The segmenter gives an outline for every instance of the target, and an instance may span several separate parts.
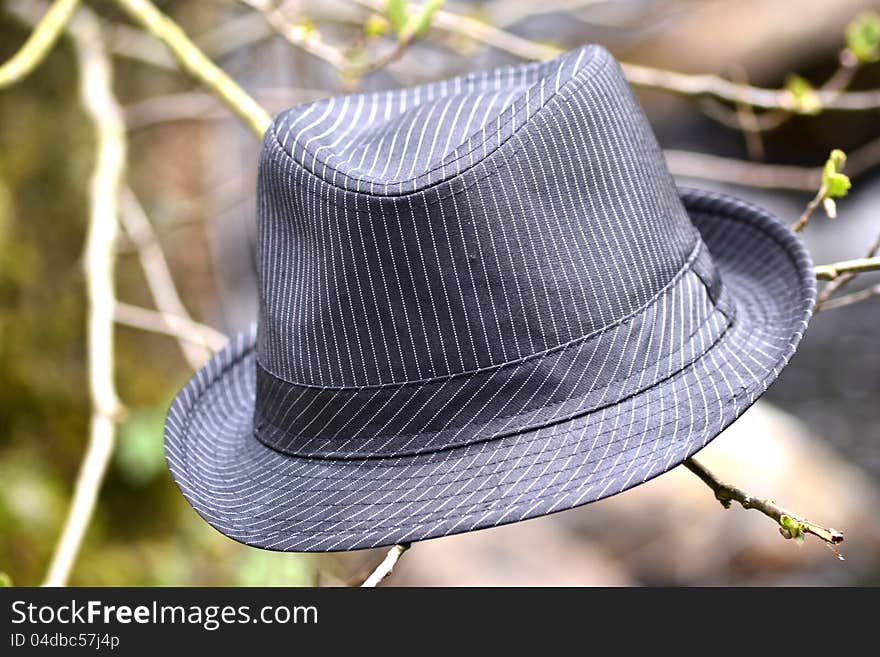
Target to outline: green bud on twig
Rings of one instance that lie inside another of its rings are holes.
[[[871,63],[880,61],[880,14],[873,12],[866,12],[856,17],[849,25],[846,32],[847,47],[861,63]]]
[[[421,36],[428,28],[435,13],[442,7],[444,0],[427,0],[423,3],[415,14],[410,15],[407,0],[386,0],[386,15],[400,42],[405,43],[416,37]]]
[[[846,160],[846,155],[841,149],[833,149],[823,167],[822,180],[822,184],[825,189],[825,197],[832,198],[842,197],[846,195],[851,187],[851,182],[848,176],[842,173]]]
[[[372,14],[367,20],[364,25],[364,31],[367,36],[373,38],[383,36],[387,34],[391,28],[389,21],[384,17],[378,14]]]
[[[779,520],[780,526],[780,532],[786,539],[794,539],[796,543],[801,544],[804,542],[805,535],[804,524],[799,520],[783,514]]]
[[[812,85],[804,78],[795,74],[790,74],[786,79],[785,88],[791,108],[795,112],[801,114],[815,115],[821,112],[822,108],[822,103],[818,95]]]
[[[409,19],[408,5],[407,0],[386,0],[385,7],[387,17],[396,34],[401,34],[406,26]]]
[[[427,30],[434,15],[440,8],[443,4],[445,0],[427,0],[422,6],[418,14],[411,18],[406,28],[407,35],[421,36]]]

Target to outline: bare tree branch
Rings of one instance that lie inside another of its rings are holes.
[[[85,256],[85,266],[89,304],[88,323],[89,384],[92,402],[90,437],[77,479],[73,497],[66,521],[52,558],[44,583],[48,586],[64,586],[68,580],[95,506],[100,488],[115,443],[115,423],[123,412],[114,384],[114,358],[113,317],[115,298],[114,271],[114,249],[118,228],[118,195],[125,166],[126,144],[123,112],[112,92],[112,70],[97,19],[83,7],[70,24],[69,31],[73,39],[80,71],[80,96],[85,109],[94,124],[97,138],[97,156],[90,183],[90,217]]]
[[[665,150],[664,154],[671,173],[678,176],[707,180],[711,180],[749,187],[801,191],[813,191],[821,182],[821,168],[760,163],[695,152],[675,150]]]
[[[768,89],[736,83],[716,75],[708,74],[688,74],[630,63],[620,62],[621,67],[630,83],[637,86],[662,90],[684,96],[711,96],[733,103],[746,103],[753,107],[768,109],[780,109],[797,113],[798,106],[785,89]],[[564,52],[561,48],[532,41],[515,35],[476,19],[446,10],[438,10],[434,16],[432,27],[459,34],[527,60],[546,60],[556,57]],[[880,107],[880,89],[852,92],[824,89],[817,89],[816,94],[823,109],[858,111]],[[384,2],[380,0],[353,0],[357,4],[378,12],[384,11]]]
[[[262,137],[271,122],[269,114],[227,74],[210,60],[190,39],[176,23],[156,8],[154,4],[148,0],[115,0],[116,4],[145,29],[167,46],[184,71],[191,75],[219,96],[258,136]]]
[[[178,72],[179,68],[175,60],[164,46],[149,34],[138,27],[125,23],[108,21],[104,21],[102,26],[108,49],[113,55],[140,62],[164,70]]]
[[[363,587],[375,587],[390,575],[399,560],[402,556],[412,545],[408,543],[395,545],[390,548],[383,560],[365,580],[360,586]]]
[[[838,67],[834,72],[818,89],[820,93],[836,97],[846,90],[860,66],[860,62],[848,48],[843,48],[838,57]],[[754,116],[754,122],[749,126],[749,130],[757,134],[777,129],[798,113],[785,109],[773,109]],[[702,107],[710,117],[726,126],[736,129],[741,129],[741,124],[737,112],[731,110],[713,98],[708,98]]]
[[[231,118],[227,107],[216,95],[208,92],[193,91],[156,96],[125,106],[126,122],[130,131],[168,122],[198,120],[222,120]],[[268,88],[255,90],[254,95],[256,100],[268,110],[273,108],[282,109],[293,104],[315,100],[326,97],[329,92],[315,89],[283,88]]]
[[[824,184],[819,187],[816,194],[808,203],[805,209],[797,221],[791,225],[792,232],[800,232],[805,228],[815,211],[822,203],[826,199],[827,190]]]
[[[847,306],[867,300],[880,295],[880,285],[876,285],[844,295],[834,297],[827,301],[821,306],[817,307],[817,310],[829,310]]]
[[[324,42],[319,32],[313,29],[307,29],[290,21],[285,14],[282,7],[278,7],[270,0],[239,0],[259,13],[273,30],[288,42],[325,61],[339,70],[346,70],[349,64],[348,59],[342,51]]]
[[[136,245],[140,262],[154,301],[160,313],[164,315],[175,316],[194,325],[194,332],[201,333],[200,325],[191,322],[191,318],[179,295],[168,264],[152,225],[143,208],[130,188],[126,186],[122,189],[121,204],[121,214],[122,224],[132,242]],[[202,336],[201,339],[179,341],[180,347],[189,365],[195,370],[202,366],[211,355],[212,349],[205,347],[211,344],[211,340]],[[116,317],[119,322],[119,310],[117,306]]]
[[[117,300],[114,306],[114,319],[118,323],[143,330],[167,335],[177,338],[179,342],[189,345],[200,347],[208,353],[221,349],[229,340],[226,336],[212,328],[194,321],[190,318],[167,312],[156,311],[122,302]]]
[[[845,274],[852,273],[861,273],[880,270],[880,257],[876,256],[874,257],[862,258],[844,261],[826,265],[818,266],[815,268],[816,276],[819,280],[833,280]]]
[[[754,162],[689,151],[667,150],[664,153],[670,171],[675,175],[706,180],[711,180],[749,187],[813,192],[822,184],[822,167],[808,167]],[[880,161],[880,137],[858,147],[847,157],[846,173],[853,178],[874,168]]]
[[[857,276],[857,273],[844,273],[828,283],[817,295],[814,311],[818,311],[824,309],[828,309],[826,305],[831,297]],[[869,298],[872,294],[865,294],[858,292],[853,295],[847,295],[851,298],[844,303],[844,298],[839,299],[835,299],[833,304],[829,304],[831,308],[844,306],[862,300]],[[866,257],[870,258],[878,254],[880,250],[880,235],[879,235],[867,252]]]
[[[531,0],[490,0],[481,7],[481,13],[489,17],[491,23],[498,25],[513,25],[525,19],[555,13],[576,14],[582,10],[597,5],[606,4],[609,0],[545,0],[538,2]]]
[[[684,466],[696,475],[713,490],[715,496],[724,508],[730,508],[731,502],[736,501],[744,508],[758,510],[779,523],[780,533],[786,538],[800,539],[804,533],[812,534],[825,541],[840,560],[844,559],[835,546],[844,540],[843,533],[835,529],[823,527],[784,509],[771,500],[753,497],[735,486],[723,483],[704,466],[691,457],[683,462]]]
[[[23,46],[8,60],[0,66],[0,89],[12,85],[25,77],[42,62],[72,17],[80,0],[55,0],[34,28]]]

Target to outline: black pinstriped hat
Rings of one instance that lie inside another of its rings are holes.
[[[304,551],[366,548],[451,534],[539,516],[613,495],[668,470],[704,446],[760,397],[792,355],[810,316],[815,290],[811,261],[801,242],[766,211],[722,195],[675,188],[649,125],[612,56],[592,45],[550,61],[475,74],[405,90],[331,98],[289,109],[277,117],[263,142],[258,187],[259,319],[254,329],[237,337],[185,386],[172,405],[166,422],[166,453],[171,472],[191,505],[214,527],[240,542],[276,550]]]

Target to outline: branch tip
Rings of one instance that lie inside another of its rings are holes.
[[[745,509],[753,509],[761,512],[776,521],[781,535],[787,539],[793,539],[800,543],[806,534],[811,534],[823,540],[840,560],[844,560],[843,556],[835,547],[845,539],[843,533],[833,528],[827,528],[788,511],[778,505],[772,500],[753,497],[736,487],[722,482],[709,470],[693,458],[689,458],[682,464],[712,489],[715,496],[725,509],[730,508],[732,501],[736,501]]]

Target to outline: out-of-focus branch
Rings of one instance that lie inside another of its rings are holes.
[[[148,0],[114,0],[117,4],[134,20],[166,45],[185,72],[191,75],[219,96],[258,136],[262,137],[271,122],[269,114],[227,74],[215,64],[199,49],[179,26]]]
[[[842,542],[844,538],[843,533],[835,529],[821,526],[786,510],[771,500],[753,497],[737,487],[722,482],[709,470],[692,457],[683,462],[684,466],[696,475],[713,490],[716,498],[724,508],[729,508],[734,500],[744,508],[758,510],[774,520],[778,523],[780,532],[785,538],[802,540],[804,534],[811,534],[823,540],[842,561],[844,558],[835,546]]]
[[[821,168],[760,163],[689,151],[667,150],[664,153],[669,169],[674,175],[707,180],[711,180],[750,187],[802,191],[814,191],[821,180]]]
[[[710,96],[734,103],[746,103],[753,107],[797,112],[799,108],[786,90],[762,88],[733,82],[720,76],[709,74],[688,74],[635,64],[621,62],[621,66],[629,82],[637,86],[662,90],[684,96]],[[563,52],[561,48],[528,40],[474,18],[445,10],[436,11],[432,24],[433,27],[470,38],[527,60],[550,60]],[[858,111],[880,107],[880,89],[854,92],[818,89],[815,94],[823,109]],[[355,3],[375,11],[383,11],[383,0],[354,0]]]
[[[452,12],[448,10],[440,9],[434,15],[431,26],[447,32],[458,34],[504,51],[526,60],[542,60],[551,59],[561,54],[564,50],[551,45],[543,44],[520,37],[475,18]],[[356,4],[366,7],[374,11],[382,11],[385,3],[381,0],[354,0]]]
[[[761,133],[759,119],[752,106],[739,100],[736,105],[734,112],[738,129],[742,132],[748,155],[750,160],[763,160],[765,155],[765,149]],[[739,84],[748,84],[748,78],[746,70],[741,65],[732,65],[731,72]]]
[[[352,57],[344,50],[325,42],[320,32],[312,27],[291,21],[285,13],[285,5],[276,5],[270,0],[239,0],[244,4],[248,5],[261,15],[272,30],[294,46],[298,47],[330,64],[338,71],[344,83],[351,83],[369,73],[383,68],[400,58],[408,49],[419,35],[413,30],[398,34],[394,45],[383,53],[367,59]]]
[[[81,8],[69,27],[75,48],[80,72],[80,94],[83,105],[95,128],[97,140],[97,156],[90,183],[90,220],[84,261],[89,305],[88,316],[88,370],[92,409],[89,440],[76,482],[73,497],[66,521],[52,558],[44,584],[48,586],[63,586],[67,582],[94,509],[115,440],[115,423],[123,412],[114,384],[114,363],[113,318],[115,299],[114,270],[114,248],[118,230],[118,196],[125,165],[126,145],[123,111],[112,92],[112,72],[110,59],[106,54],[98,20],[87,9]]]
[[[859,61],[848,48],[843,48],[838,57],[838,67],[834,72],[818,89],[820,93],[826,96],[836,97],[845,91],[851,82],[860,65]],[[785,109],[772,109],[755,116],[753,122],[749,127],[749,131],[756,134],[777,129],[798,113]],[[713,98],[708,98],[703,105],[704,111],[713,119],[729,127],[740,129],[742,125],[737,112],[731,110]],[[823,96],[816,96],[817,100]]]
[[[162,334],[177,338],[181,345],[194,346],[199,347],[199,353],[209,353],[220,349],[229,341],[226,336],[212,328],[194,321],[188,317],[182,316],[167,312],[156,311],[118,301],[114,305],[114,319],[118,323],[143,330]],[[190,364],[196,369],[201,366],[204,361]]]
[[[609,0],[545,0],[538,2],[531,0],[490,0],[481,7],[480,11],[487,16],[492,24],[499,25],[513,25],[526,19],[556,13],[576,14],[582,10],[597,5],[606,4]]]
[[[857,274],[853,273],[845,273],[830,281],[817,295],[815,306],[815,311],[831,308],[840,307],[866,299],[874,295],[871,293],[865,294],[864,290],[830,302],[831,297],[855,278]],[[880,252],[880,234],[875,241],[867,251],[866,257],[870,258],[876,255]]]
[[[104,21],[102,25],[108,49],[113,55],[144,63],[163,70],[178,71],[178,65],[167,49],[153,37],[138,27],[125,23],[109,21]]]
[[[411,544],[405,543],[395,545],[389,549],[383,560],[364,581],[360,586],[363,587],[375,587],[390,575],[403,554],[410,548]]]
[[[814,191],[821,185],[823,167],[807,167],[753,162],[695,152],[674,150],[664,151],[669,170],[675,175],[722,182],[750,187],[774,189],[785,189],[797,191]],[[880,161],[880,137],[867,143],[852,151],[847,158],[846,171],[849,176],[854,177],[874,168]]]
[[[153,97],[125,106],[126,122],[130,131],[168,122],[198,120],[221,120],[230,118],[229,108],[213,94],[200,91],[192,91]],[[269,111],[274,108],[281,109],[296,104],[326,97],[330,92],[323,90],[285,87],[260,89],[254,91],[254,98]]]
[[[757,108],[772,109],[780,109],[799,114],[798,106],[787,91],[782,89],[771,89],[737,84],[719,76],[708,74],[686,74],[650,67],[626,63],[620,64],[629,81],[634,85],[646,88],[653,88],[685,96],[710,96],[734,103],[743,102]],[[880,107],[880,90],[852,91],[842,91],[819,89],[814,93],[823,110],[862,111]]]
[[[873,256],[875,257],[862,258],[844,261],[826,265],[817,266],[815,269],[817,279],[822,280],[833,280],[843,275],[852,273],[853,274],[875,271],[880,271],[880,256]]]
[[[291,22],[285,14],[282,7],[278,7],[269,0],[239,0],[259,13],[273,30],[288,42],[325,61],[339,70],[345,70],[349,64],[348,59],[342,51],[324,42],[319,32]]]
[[[822,203],[826,199],[827,191],[825,185],[821,185],[813,198],[808,203],[804,211],[796,222],[791,227],[792,232],[800,232],[805,228],[815,211]]]
[[[126,186],[122,191],[121,202],[121,213],[122,225],[137,249],[139,259],[156,306],[162,315],[174,316],[193,325],[187,333],[193,332],[200,333],[202,326],[193,322],[179,295],[168,264],[151,223],[138,200],[130,188]],[[179,341],[180,347],[189,365],[195,370],[202,366],[211,355],[210,339],[204,337],[200,339]],[[119,322],[119,309],[117,304],[116,317]]]
[[[829,310],[851,305],[857,303],[862,302],[880,295],[880,285],[875,285],[858,291],[832,298],[816,308],[816,310]]]
[[[41,63],[71,19],[79,3],[79,0],[55,0],[35,26],[25,43],[12,57],[0,66],[0,89],[12,85],[26,76]]]

